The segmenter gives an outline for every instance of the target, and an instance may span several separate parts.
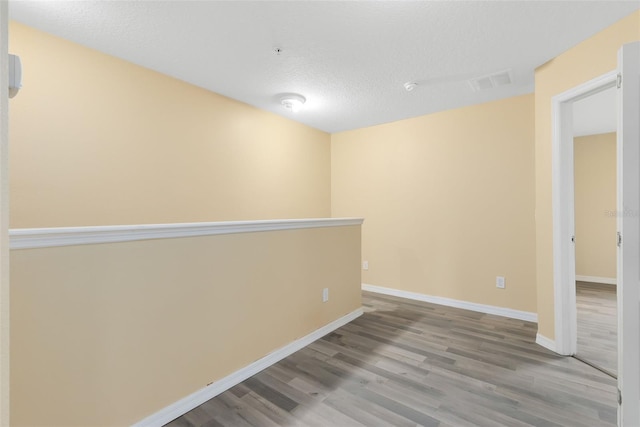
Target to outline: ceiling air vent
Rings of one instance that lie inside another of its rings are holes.
[[[511,74],[511,70],[507,70],[475,78],[468,80],[469,85],[473,91],[479,91],[496,88],[497,87],[511,84],[513,81]]]

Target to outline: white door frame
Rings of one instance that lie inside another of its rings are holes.
[[[621,238],[618,245],[618,266],[617,275],[619,286],[617,295],[618,307],[618,386],[621,399],[618,409],[618,426],[640,426],[640,337],[637,330],[640,324],[640,158],[640,41],[633,43],[626,44],[618,51],[618,66],[621,77],[618,93],[618,144],[617,155],[618,169],[617,173],[618,179],[617,227]]]
[[[10,369],[9,360],[9,309],[10,305],[9,296],[9,268],[8,219],[9,213],[8,204],[9,200],[8,177],[8,49],[8,1],[0,1],[0,426],[9,425],[9,373]]]
[[[572,355],[576,353],[577,343],[577,321],[575,275],[575,223],[574,198],[573,103],[601,91],[616,86],[617,69],[605,74],[555,96],[552,99],[552,186],[553,220],[554,303],[555,325],[555,352],[564,355]]]

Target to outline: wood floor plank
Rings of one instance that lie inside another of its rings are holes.
[[[213,420],[222,425],[226,426],[251,427],[251,424],[245,420],[242,416],[237,413],[237,409],[227,404],[226,395],[219,398],[210,400],[199,406],[209,414],[210,420]],[[189,413],[185,414],[189,416]]]
[[[561,357],[535,344],[536,325],[529,322],[364,292],[363,299],[364,315],[313,343],[168,424],[172,427],[273,426],[349,427],[354,426],[449,426],[524,427],[528,426],[573,427],[616,426],[616,382],[610,377],[572,358]],[[600,330],[591,329],[589,333],[601,340],[610,338]],[[602,320],[602,307],[598,306],[596,320]]]
[[[265,370],[256,375],[256,376],[261,382],[270,387],[277,390],[290,399],[303,405],[313,405],[320,402],[322,400],[316,395],[312,395],[289,384],[272,375],[272,370]]]
[[[220,396],[220,400],[230,408],[235,409],[237,415],[251,425],[260,425],[266,427],[272,427],[280,425],[277,421],[273,420],[270,416],[264,414],[264,412],[268,412],[260,402],[249,392],[240,398],[232,394],[225,394]],[[247,404],[247,402],[252,402],[252,405]]]
[[[582,282],[577,281],[576,286],[576,293],[578,332],[577,356],[617,376],[617,305],[616,286],[612,285]]]
[[[349,427],[353,426],[358,427],[362,427],[362,424],[358,423],[354,420],[344,415],[323,403],[317,405],[312,407],[300,406],[294,410],[293,414],[299,426],[319,427],[334,426],[342,426]]]

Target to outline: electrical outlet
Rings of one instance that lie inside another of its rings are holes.
[[[369,269],[369,265],[368,261],[363,261],[362,266],[363,270],[367,270]]]
[[[496,279],[496,288],[503,289],[505,288],[505,277],[501,276],[497,276]]]
[[[324,288],[322,292],[322,300],[323,302],[327,302],[329,299],[329,290],[328,288]]]

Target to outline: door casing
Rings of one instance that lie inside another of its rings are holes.
[[[560,94],[552,98],[552,177],[553,232],[554,287],[555,341],[555,351],[562,355],[575,355],[577,347],[577,320],[575,275],[575,241],[574,168],[573,103],[592,95],[615,86],[617,81],[618,70],[614,70]]]

